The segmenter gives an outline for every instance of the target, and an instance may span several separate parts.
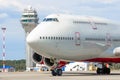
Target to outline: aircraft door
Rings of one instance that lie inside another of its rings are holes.
[[[111,46],[112,42],[112,40],[110,34],[111,33],[106,33],[106,44],[107,46]]]
[[[75,44],[76,46],[80,46],[80,33],[79,32],[75,32]]]

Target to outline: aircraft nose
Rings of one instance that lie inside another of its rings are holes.
[[[34,39],[31,35],[30,37],[30,34],[29,34],[26,39],[26,41],[29,45],[30,44],[34,43]]]
[[[36,47],[37,42],[38,40],[37,36],[33,35],[33,33],[31,33],[27,36],[26,41],[29,45],[29,46],[33,48]]]

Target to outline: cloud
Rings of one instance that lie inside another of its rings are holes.
[[[119,0],[79,0],[81,1],[78,0],[78,2],[85,3],[91,3],[95,2],[98,3],[99,2],[100,3],[111,4],[119,2]]]
[[[40,15],[44,15],[42,14],[46,15],[52,13],[71,13],[75,14],[78,13],[78,9],[80,14],[80,12],[81,11],[85,11],[89,10],[90,12],[90,10],[94,11],[96,8],[97,10],[102,8],[103,10],[105,7],[109,7],[111,5],[104,5],[110,3],[112,4],[120,0],[70,0],[72,1],[66,0],[63,1],[59,0],[49,0],[51,1],[45,0],[34,0],[36,1],[29,0],[23,1],[25,0],[14,0],[10,1],[6,0],[0,0],[0,6],[2,9],[5,8],[10,10],[10,9],[15,11],[19,11],[19,12],[23,11],[24,8],[27,8],[28,5],[32,5],[37,11]],[[83,10],[80,10],[80,8],[81,9]]]
[[[24,4],[24,3],[19,2],[21,1],[15,0],[10,1],[6,0],[0,0],[0,8],[1,10],[8,9],[19,11],[23,9],[25,5]]]
[[[8,14],[6,13],[1,13],[0,15],[0,19],[3,18],[7,18],[8,16]]]
[[[96,1],[107,4],[110,4],[118,2],[120,0],[96,0]]]
[[[19,13],[19,17],[21,13],[22,15],[22,11],[26,8],[27,8],[28,5],[32,5],[32,7],[36,9],[39,15],[40,19],[44,19],[42,18],[48,15],[48,14],[55,13],[68,13],[73,14],[86,15],[90,15],[101,16],[105,17],[103,16],[108,16],[108,17],[112,15],[112,13],[114,13],[113,16],[114,14],[116,15],[119,14],[120,8],[119,10],[120,5],[117,3],[120,3],[120,0],[70,0],[72,1],[67,0],[63,1],[59,0],[49,0],[51,1],[45,0],[34,0],[36,1],[29,0],[23,1],[25,0],[14,0],[10,1],[6,0],[0,0],[0,10],[1,8],[5,10],[6,10],[6,14],[8,14],[8,16],[14,16],[11,18],[14,18],[15,14],[16,14]],[[118,11],[116,14],[113,12],[115,12]],[[15,13],[14,15],[13,12]]]

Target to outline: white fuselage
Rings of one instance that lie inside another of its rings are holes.
[[[120,55],[117,55],[117,56],[113,53],[114,49],[120,46],[120,25],[106,19],[94,17],[84,16],[79,16],[60,14],[54,14],[47,16],[44,21],[39,24],[30,34],[27,38],[27,41],[30,46],[37,52],[41,55],[49,58],[51,57],[59,59],[74,61],[78,61],[96,58],[111,58],[120,57]]]

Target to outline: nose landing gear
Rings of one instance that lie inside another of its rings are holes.
[[[110,68],[97,68],[97,72],[96,70],[97,74],[110,74]]]
[[[63,65],[59,62],[57,61],[55,61],[55,63],[53,67],[51,68],[51,72],[52,76],[62,76],[62,69],[61,69]]]
[[[100,66],[102,67],[98,66],[97,69],[96,73],[99,74],[110,74],[111,70],[110,72],[110,68],[103,63],[98,65],[102,65]],[[108,64],[107,63],[107,65],[108,65]]]
[[[62,76],[62,69],[60,69],[58,68],[59,69],[55,68],[57,69],[52,70],[51,73],[53,76]]]

